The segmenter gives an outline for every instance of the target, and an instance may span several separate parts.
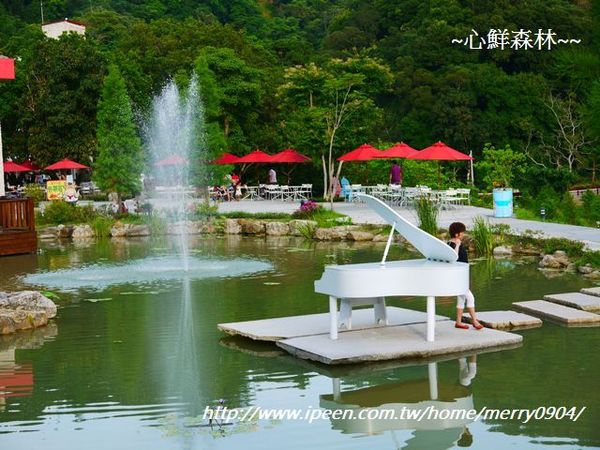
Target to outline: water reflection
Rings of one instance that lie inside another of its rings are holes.
[[[32,395],[34,383],[34,376],[32,363],[26,362],[17,362],[15,352],[19,349],[29,349],[40,348],[46,340],[57,336],[57,326],[53,323],[49,323],[47,326],[28,331],[21,332],[9,335],[4,335],[0,336],[0,411],[5,411],[7,404],[7,399],[14,397],[20,397]]]
[[[438,362],[429,363],[426,378],[416,379],[395,383],[378,384],[367,387],[342,392],[340,378],[332,378],[332,393],[320,395],[320,407],[330,410],[337,410],[340,418],[331,418],[332,428],[345,433],[354,433],[370,435],[396,430],[412,430],[412,436],[406,439],[403,446],[397,448],[416,449],[445,449],[453,447],[460,439],[466,440],[470,434],[467,427],[474,420],[466,413],[474,408],[472,392],[469,387],[476,373],[476,356],[472,355],[467,364],[467,358],[459,358],[458,363],[458,378],[443,380],[438,379]],[[394,435],[394,441],[399,445],[399,438]],[[359,417],[366,419],[354,419]]]

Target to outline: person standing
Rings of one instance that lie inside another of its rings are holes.
[[[268,172],[268,184],[277,184],[277,181],[276,174],[275,170],[271,167]]]
[[[393,161],[392,166],[390,172],[390,183],[393,185],[401,185],[402,183],[402,170],[401,166],[396,162],[398,161]]]

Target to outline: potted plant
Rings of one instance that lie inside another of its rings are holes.
[[[513,211],[513,195],[512,182],[516,174],[523,171],[523,164],[526,158],[523,154],[513,151],[508,143],[503,149],[497,149],[489,143],[484,145],[483,154],[483,160],[476,164],[477,168],[484,173],[483,180],[489,188],[493,189],[494,217],[512,217]]]

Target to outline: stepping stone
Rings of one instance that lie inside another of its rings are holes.
[[[518,334],[484,328],[480,330],[469,329],[469,330],[456,329],[452,320],[436,322],[436,334],[434,342],[426,342],[426,323],[421,323],[373,328],[345,332],[340,334],[338,340],[331,340],[328,333],[280,340],[276,344],[296,357],[313,360],[330,365],[401,359],[406,360],[429,359],[443,355],[472,354],[484,349],[500,349],[513,348],[521,345],[523,338]]]
[[[480,323],[489,328],[498,329],[521,329],[538,327],[542,325],[542,320],[538,318],[526,314],[508,310],[502,311],[491,311],[477,312],[477,317]],[[463,314],[463,322],[472,323],[470,316],[467,314]]]
[[[568,307],[554,303],[542,300],[532,300],[534,301],[516,302],[512,304],[514,308],[531,314],[540,317],[556,321],[562,324],[578,326],[600,326],[600,315]]]
[[[600,297],[577,292],[572,293],[552,294],[543,296],[545,300],[578,309],[591,312],[600,312]]]
[[[592,288],[587,288],[581,289],[581,292],[585,294],[596,296],[599,296],[600,298],[600,287],[594,287]]]

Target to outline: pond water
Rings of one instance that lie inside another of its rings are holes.
[[[292,358],[275,346],[227,337],[217,330],[218,323],[329,311],[326,297],[314,293],[313,281],[321,276],[324,264],[377,261],[384,245],[353,243],[314,243],[288,237],[264,239],[227,236],[191,240],[191,273],[181,274],[169,243],[161,240],[102,241],[74,244],[45,243],[40,254],[0,259],[0,290],[31,288],[49,290],[60,295],[58,316],[50,326],[30,332],[0,338],[0,449],[225,449],[386,448],[443,449],[467,446],[474,448],[539,448],[557,445],[567,449],[600,446],[598,328],[566,328],[547,322],[540,328],[517,332],[525,336],[522,347],[421,364],[383,363],[332,368]],[[499,419],[427,422],[323,419],[313,420],[258,420],[208,425],[200,417],[207,406],[216,406],[221,399],[227,408],[291,408],[305,411],[323,408],[414,407],[432,404],[442,408],[488,408],[587,407],[576,421]],[[512,301],[539,299],[545,294],[578,290],[593,284],[575,275],[548,277],[529,261],[475,261],[471,267],[471,282],[479,310],[509,309]],[[187,312],[193,324],[194,380],[173,370],[181,344],[181,312],[183,292],[189,292],[193,307]],[[425,311],[424,298],[390,298],[389,304]],[[455,298],[439,299],[437,314],[453,315]],[[401,249],[393,248],[388,259],[416,257]]]

